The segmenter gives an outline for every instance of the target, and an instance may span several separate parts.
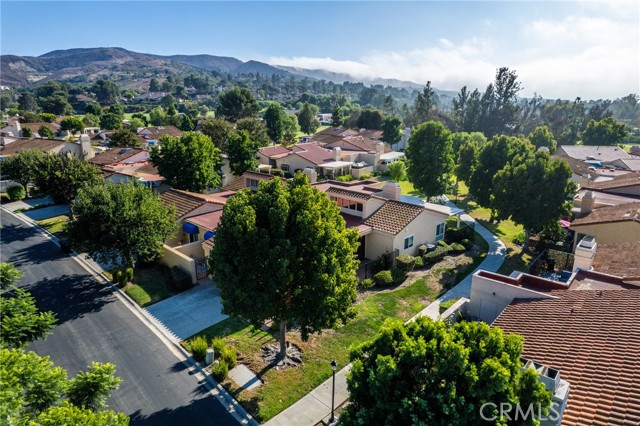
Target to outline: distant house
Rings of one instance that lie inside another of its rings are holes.
[[[144,148],[148,149],[159,144],[159,140],[164,136],[167,135],[175,137],[181,137],[184,133],[176,127],[172,125],[167,125],[165,126],[160,126],[143,128],[137,131],[137,135],[143,144]]]
[[[617,146],[590,146],[562,145],[557,150],[556,155],[562,157],[569,157],[587,164],[595,168],[610,167],[632,171],[624,160],[639,160],[640,156],[627,153],[621,148]]]
[[[56,154],[62,154],[71,155],[81,159],[90,159],[94,152],[92,147],[88,138],[83,139],[79,142],[70,142],[62,140],[57,140],[37,138],[20,138],[13,141],[9,144],[0,146],[0,157],[9,157],[23,151],[32,150],[37,150],[45,153]]]
[[[631,203],[599,208],[589,211],[585,216],[575,220],[570,224],[570,229],[576,232],[574,242],[580,241],[585,236],[590,236],[594,237],[601,243],[612,243],[634,241],[640,241],[640,202]],[[584,208],[585,204],[584,197],[582,201]]]
[[[0,135],[14,137],[24,137],[24,133],[23,129],[29,129],[31,133],[31,137],[41,138],[42,136],[38,133],[41,127],[43,126],[51,130],[54,135],[54,138],[63,140],[69,135],[68,132],[62,132],[59,124],[54,122],[50,123],[43,122],[39,123],[21,123],[17,120],[13,120],[6,126],[0,129]]]

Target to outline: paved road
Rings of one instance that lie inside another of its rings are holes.
[[[120,389],[114,393],[108,402],[109,408],[129,414],[132,426],[179,425],[234,425],[238,424],[187,368],[151,330],[104,285],[94,278],[75,260],[60,253],[58,247],[35,229],[26,225],[9,214],[2,212],[1,246],[0,255],[2,262],[12,262],[25,273],[20,285],[31,290],[42,310],[54,310],[58,316],[58,325],[46,340],[33,343],[29,348],[42,355],[49,355],[55,363],[64,367],[73,375],[93,361],[116,363],[119,376],[124,379]]]

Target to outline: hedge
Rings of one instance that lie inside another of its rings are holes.
[[[190,349],[195,360],[199,362],[205,361],[208,346],[206,338],[201,336],[197,336],[192,338],[190,342]]]
[[[398,285],[402,283],[406,278],[407,276],[406,272],[398,268],[395,268],[391,270],[391,274],[393,282],[394,285]]]
[[[463,245],[459,243],[453,243],[449,246],[451,247],[451,251],[455,253],[462,253],[466,251],[466,247]]]
[[[450,251],[439,245],[439,247],[434,250],[428,253],[423,256],[423,261],[425,265],[430,265],[437,262],[443,258]]]
[[[397,268],[406,273],[406,272],[410,272],[414,269],[415,265],[415,259],[414,257],[407,254],[402,254],[396,258],[396,262]]]
[[[26,193],[25,189],[23,185],[19,184],[20,185],[15,185],[7,188],[7,193],[9,197],[10,201],[16,201],[24,199],[26,195]]]
[[[422,256],[417,256],[414,258],[415,262],[415,268],[420,268],[424,267],[424,264]]]
[[[461,240],[467,239],[472,240],[474,232],[473,228],[469,226],[464,226],[460,228],[453,227],[445,229],[445,240],[450,243],[456,242],[459,243],[463,241]]]
[[[393,278],[390,270],[385,270],[379,272],[374,275],[373,279],[376,284],[376,285],[383,286],[388,286],[392,284],[393,284]]]
[[[369,278],[367,278],[361,281],[360,286],[362,289],[367,289],[373,286],[374,284],[373,280]]]

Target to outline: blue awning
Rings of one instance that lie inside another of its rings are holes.
[[[197,226],[187,222],[185,222],[182,227],[183,231],[187,233],[188,234],[196,235],[199,234],[199,229]]]
[[[204,240],[207,240],[215,236],[215,232],[210,231],[206,231],[204,234]]]

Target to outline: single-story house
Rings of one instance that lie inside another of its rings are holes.
[[[8,144],[0,146],[0,157],[8,157],[23,151],[32,150],[38,150],[45,153],[56,154],[62,154],[71,155],[81,159],[91,159],[94,152],[88,139],[81,139],[80,142],[71,142],[62,140],[58,140],[38,138],[21,138],[15,140]]]
[[[611,206],[590,210],[588,204],[594,202],[587,197],[582,199],[582,209],[588,212],[585,216],[574,220],[570,225],[570,229],[575,231],[574,245],[585,236],[590,236],[594,237],[601,243],[614,243],[632,241],[640,241],[640,202],[629,203],[625,204]]]
[[[181,137],[184,133],[176,127],[172,125],[168,125],[164,126],[160,126],[144,128],[138,130],[137,135],[143,144],[146,149],[159,144],[159,140],[164,136],[167,135],[175,137]]]

